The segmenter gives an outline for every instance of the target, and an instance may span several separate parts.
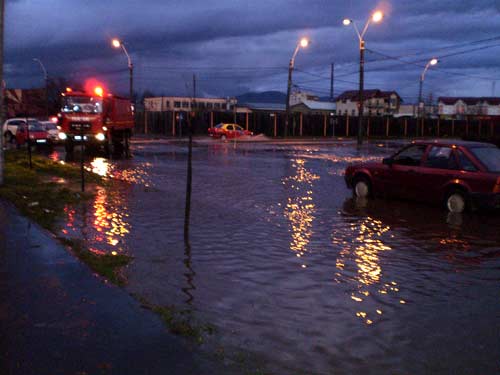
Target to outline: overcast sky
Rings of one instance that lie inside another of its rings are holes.
[[[88,77],[97,77],[115,92],[128,93],[127,61],[124,54],[110,45],[111,38],[116,36],[124,40],[134,63],[136,92],[149,90],[157,94],[185,95],[191,92],[193,72],[198,76],[198,95],[231,96],[249,91],[286,90],[287,66],[296,44],[302,35],[312,39],[311,45],[297,55],[294,84],[322,96],[329,96],[330,64],[335,61],[335,93],[357,88],[359,56],[357,37],[353,28],[342,26],[342,19],[348,17],[355,20],[361,29],[373,9],[382,8],[386,15],[381,24],[371,24],[366,34],[366,87],[398,91],[407,102],[417,101],[419,77],[426,61],[433,56],[442,57],[438,66],[427,73],[424,88],[425,95],[432,93],[434,97],[446,95],[491,96],[494,80],[500,80],[500,0],[399,0],[385,1],[351,0],[150,0],[6,0],[5,51],[5,80],[9,88],[42,87],[43,75],[33,58],[42,60],[50,75],[81,81]],[[496,81],[496,92],[500,97],[500,81]]]

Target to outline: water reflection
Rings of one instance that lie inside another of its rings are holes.
[[[332,234],[332,241],[335,246],[342,245],[336,263],[336,282],[342,282],[346,278],[356,283],[357,287],[350,295],[350,300],[361,303],[370,298],[372,293],[376,293],[382,296],[386,294],[400,292],[395,281],[383,283],[383,271],[380,259],[380,253],[392,250],[391,246],[387,245],[385,238],[391,228],[380,220],[367,215],[354,216],[347,214],[344,209],[343,215],[347,223],[344,230],[334,230]],[[373,324],[383,313],[382,307],[372,307],[372,312],[356,309],[355,315],[369,325]],[[362,210],[367,204],[367,200],[350,200],[349,202],[357,209]]]
[[[122,201],[121,210],[118,210],[110,204],[107,191],[101,187],[97,187],[97,194],[93,204],[94,210],[94,216],[93,227],[98,234],[95,238],[99,242],[105,242],[115,247],[125,235],[129,233],[130,224],[126,221],[129,215],[126,213],[127,208]]]
[[[70,238],[83,238],[88,248],[95,253],[101,254],[116,251],[124,251],[125,243],[124,239],[130,232],[131,227],[127,204],[123,194],[111,188],[112,194],[106,188],[99,186],[95,186],[96,192],[95,197],[91,203],[84,202],[77,208],[64,207],[65,216],[61,231],[64,236]]]
[[[314,174],[306,168],[306,162],[303,158],[291,160],[295,174],[283,179],[283,184],[287,189],[288,196],[286,205],[284,209],[284,215],[288,220],[290,224],[292,238],[290,244],[290,249],[295,252],[297,257],[301,257],[308,251],[307,248],[313,233],[312,229],[313,225],[315,209],[315,205],[313,201],[313,182],[321,177]],[[306,268],[306,264],[302,264],[302,268]]]
[[[196,288],[194,282],[194,278],[196,274],[192,266],[192,259],[191,246],[189,241],[185,241],[185,257],[183,262],[186,269],[184,276],[185,277],[187,286],[181,288],[182,292],[186,294],[187,298],[185,302],[189,305],[193,304],[194,297],[192,293]]]

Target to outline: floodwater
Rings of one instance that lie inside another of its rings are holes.
[[[133,144],[134,159],[111,161],[99,158],[88,161],[87,167],[102,175],[113,177],[113,188],[100,188],[94,201],[78,210],[68,210],[62,230],[68,236],[83,237],[92,250],[98,252],[127,252],[136,258],[125,271],[129,283],[126,289],[157,305],[173,305],[193,310],[198,318],[218,328],[214,340],[227,351],[249,353],[271,373],[280,374],[491,374],[500,373],[500,215],[450,215],[440,208],[405,202],[379,200],[355,201],[343,181],[343,171],[348,163],[363,160],[377,160],[391,153],[398,144],[369,144],[358,151],[352,143],[317,145],[251,144],[206,142],[193,149],[193,189],[189,245],[184,243],[183,234],[187,152],[185,144],[144,142]]]

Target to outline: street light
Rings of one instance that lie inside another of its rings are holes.
[[[352,24],[356,32],[359,39],[360,58],[359,79],[359,101],[358,124],[358,135],[357,140],[358,146],[362,144],[363,135],[364,131],[363,126],[364,98],[363,99],[364,89],[364,60],[365,42],[364,37],[371,22],[377,23],[383,20],[384,14],[380,11],[375,11],[368,19],[361,33],[359,31],[355,22],[351,19],[343,19],[343,26],[348,26]]]
[[[430,67],[435,65],[440,61],[436,58],[431,58],[433,59],[429,60],[424,69],[420,77],[419,90],[419,99],[418,104],[419,106],[418,111],[419,117],[423,119],[423,118],[425,114],[424,108],[424,104],[422,100],[422,96],[423,84],[425,77],[426,72],[427,72]],[[418,126],[417,128],[417,135],[418,133]]]
[[[290,109],[290,99],[292,84],[292,72],[294,68],[295,63],[295,59],[297,55],[300,48],[307,48],[310,42],[308,38],[302,38],[298,43],[292,56],[289,63],[288,78],[287,92],[286,101],[286,111],[285,122],[284,137],[286,138],[288,134],[289,121]]]
[[[45,87],[45,105],[47,120],[49,116],[49,107],[48,88],[48,74],[46,69],[44,65],[41,60],[37,58],[33,58],[33,61],[37,62],[40,66],[42,70],[44,75]]]
[[[119,48],[121,47],[125,54],[128,60],[129,76],[129,86],[130,94],[129,92],[130,97],[130,101],[133,102],[133,66],[130,55],[129,54],[123,42],[116,38],[112,40],[112,46],[115,48]]]

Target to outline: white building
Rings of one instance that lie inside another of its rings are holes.
[[[307,101],[319,101],[319,97],[315,95],[308,93],[304,91],[297,90],[293,90],[290,96],[290,106],[293,106],[301,103],[305,103]]]
[[[474,116],[500,116],[500,97],[440,97],[438,100],[438,112],[440,116],[447,117],[461,117],[469,115]]]
[[[398,112],[402,99],[395,91],[383,91],[376,89],[374,90],[364,90],[363,94],[364,104],[364,108],[363,112],[365,116],[383,116],[392,115]],[[350,91],[346,91],[337,97],[336,100],[337,115],[348,116],[358,116],[359,110],[359,90],[352,90]]]
[[[212,111],[234,111],[236,105],[237,108],[237,99],[233,98],[197,98],[194,100],[190,97],[176,97],[171,96],[167,97],[159,97],[145,98],[144,101],[145,110],[151,112],[161,112],[172,111],[176,112],[183,111],[191,111],[194,102],[194,109]]]

